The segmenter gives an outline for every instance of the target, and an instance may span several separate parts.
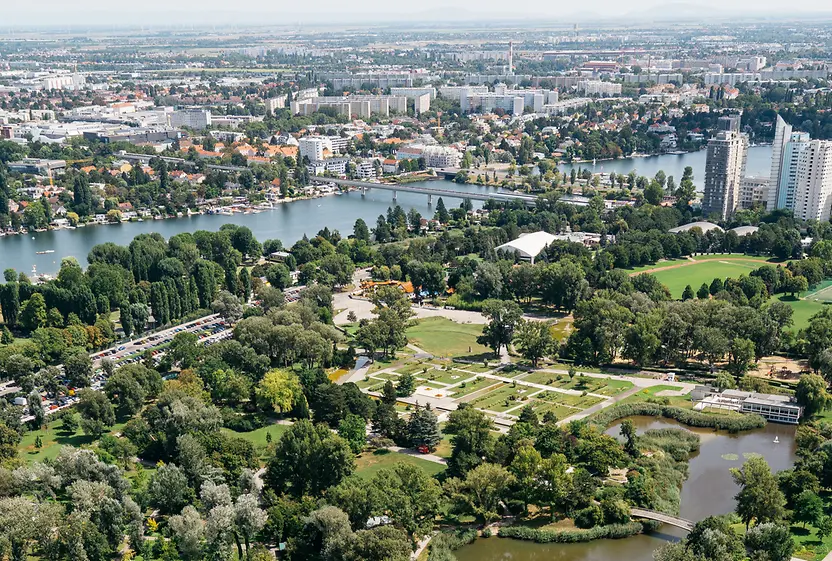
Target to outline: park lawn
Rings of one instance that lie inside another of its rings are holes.
[[[457,386],[452,387],[450,391],[453,392],[452,398],[458,399],[482,390],[491,386],[500,387],[503,383],[492,379],[484,378],[479,378],[472,381],[466,381]]]
[[[477,373],[486,373],[490,372],[495,369],[495,367],[487,366],[482,363],[465,363],[457,362],[455,366],[456,369]]]
[[[651,273],[663,284],[668,288],[674,298],[681,298],[686,286],[690,285],[695,293],[703,283],[710,285],[715,278],[738,278],[743,275],[748,275],[751,271],[763,265],[745,261],[735,261],[714,259],[700,262],[693,264]]]
[[[388,451],[381,451],[381,453],[365,452],[359,455],[356,460],[356,469],[355,474],[365,480],[370,480],[380,469],[390,468],[400,463],[410,464],[420,468],[429,476],[434,476],[444,471],[446,466],[406,454]]]
[[[509,384],[505,384],[500,388],[489,392],[473,400],[471,404],[478,408],[498,412],[502,412],[515,407],[521,404],[532,394],[541,390],[532,387],[519,385],[513,387]]]
[[[445,370],[430,370],[425,374],[421,374],[417,375],[417,378],[442,384],[450,385],[459,383],[465,380],[475,377],[475,375],[467,372],[461,372],[457,370],[443,371]]]
[[[780,294],[775,294],[770,298],[769,303],[776,301],[780,301],[789,305],[793,310],[793,324],[789,329],[792,331],[797,331],[808,326],[810,318],[815,314],[824,309],[827,304],[832,304],[821,301],[814,300],[796,299],[786,295]]]
[[[266,434],[270,433],[272,438],[272,442],[277,442],[290,427],[289,425],[279,424],[272,424],[247,432],[236,431],[226,428],[222,428],[221,431],[230,436],[235,436],[241,438],[250,442],[258,448],[265,448],[268,444]]]
[[[453,357],[469,355],[481,355],[491,352],[488,348],[478,344],[475,339],[482,334],[482,326],[478,325],[457,323],[441,317],[433,317],[420,320],[417,324],[407,330],[407,337],[411,343],[427,352],[436,356]]]
[[[21,441],[18,447],[21,457],[27,462],[42,462],[47,459],[52,460],[56,458],[62,446],[68,446],[79,447],[91,445],[96,441],[93,437],[86,435],[80,429],[77,433],[69,435],[58,429],[63,421],[59,419],[47,423],[47,428],[34,431],[29,431],[22,436]],[[110,429],[109,434],[117,434],[123,430],[125,423],[118,423]],[[39,435],[43,443],[40,449],[35,447],[35,441]]]
[[[682,264],[689,261],[685,258],[680,258],[678,259],[673,259],[661,260],[655,263],[624,269],[632,273],[638,273],[663,267],[669,267],[675,265]]]
[[[423,362],[419,362],[406,364],[400,367],[395,368],[398,374],[417,374],[422,375],[422,371],[426,369],[429,374],[434,365],[427,362]]]

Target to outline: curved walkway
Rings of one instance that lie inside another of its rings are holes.
[[[641,518],[658,521],[690,532],[694,526],[694,522],[681,518],[645,509],[631,508],[631,517]]]

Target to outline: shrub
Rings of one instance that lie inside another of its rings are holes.
[[[662,405],[654,403],[630,403],[611,407],[603,410],[594,416],[593,422],[603,427],[607,427],[615,421],[622,418],[633,416],[648,416],[669,418],[688,426],[721,430],[726,430],[733,433],[763,427],[766,423],[764,418],[756,414],[718,415],[710,415],[677,407]]]
[[[575,524],[578,528],[587,529],[595,527],[603,523],[603,513],[601,509],[598,505],[592,505],[580,510],[575,514],[574,519]]]
[[[473,529],[467,529],[453,532],[441,532],[432,539],[429,546],[429,550],[428,561],[433,561],[453,558],[451,552],[475,541],[477,537],[477,531]]]
[[[489,538],[492,536],[492,532],[490,528],[485,528],[481,533],[481,537],[485,538]]]
[[[601,539],[619,539],[629,537],[640,533],[645,529],[643,525],[637,522],[630,522],[625,524],[615,524],[603,526],[597,526],[588,530],[556,531],[533,528],[522,526],[510,526],[500,528],[498,536],[503,537],[531,541],[539,543],[575,543],[586,542]]]

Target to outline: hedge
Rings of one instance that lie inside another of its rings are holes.
[[[429,549],[428,561],[441,560],[447,559],[452,556],[453,551],[474,542],[477,538],[477,531],[473,529],[467,529],[448,532],[441,532],[434,537],[430,542]]]
[[[644,402],[618,405],[601,411],[591,420],[605,428],[619,419],[632,416],[649,416],[669,418],[687,426],[709,428],[728,431],[732,433],[764,427],[767,421],[761,416],[755,414],[721,415],[711,415],[677,407]]]
[[[587,542],[599,539],[619,539],[629,537],[641,533],[645,527],[637,521],[624,524],[615,524],[595,527],[588,530],[577,530],[557,531],[533,528],[525,526],[510,526],[500,528],[498,536],[505,538],[510,538],[541,543],[574,543]]]

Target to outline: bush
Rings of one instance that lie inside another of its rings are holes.
[[[629,537],[640,533],[644,530],[644,526],[636,521],[624,524],[615,524],[603,526],[597,526],[588,530],[556,531],[533,528],[522,526],[510,526],[500,528],[498,536],[502,537],[531,541],[539,543],[575,543],[586,542],[601,539],[619,539]]]
[[[634,403],[614,406],[604,410],[595,415],[592,421],[605,428],[619,419],[632,416],[648,416],[669,418],[688,426],[721,430],[726,430],[733,433],[763,427],[767,423],[763,417],[754,414],[720,415],[710,415],[677,407],[662,405],[654,403]]]
[[[238,432],[249,432],[267,425],[269,420],[263,415],[247,414],[241,415],[230,408],[226,407],[220,410],[223,422],[223,426],[231,430]]]
[[[592,505],[580,510],[575,514],[574,519],[575,524],[578,528],[587,529],[593,528],[603,523],[603,513],[601,509],[598,505]]]
[[[492,532],[490,528],[485,528],[481,533],[481,537],[485,538],[489,538],[492,536]]]
[[[453,558],[451,552],[475,541],[477,537],[477,531],[473,529],[467,529],[453,532],[441,532],[432,539],[429,545],[429,550],[428,561],[433,561]]]

